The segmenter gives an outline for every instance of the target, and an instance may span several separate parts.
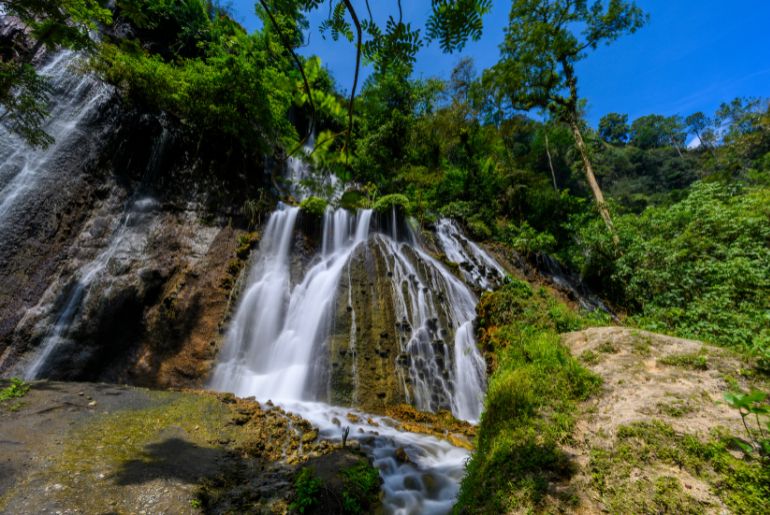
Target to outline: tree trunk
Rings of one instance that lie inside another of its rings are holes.
[[[680,158],[680,159],[684,159],[684,157],[681,150],[679,146],[673,138],[674,137],[670,138],[670,141],[672,145],[676,150]]]
[[[600,187],[595,177],[586,146],[579,128],[577,121],[573,118],[569,123],[584,165],[584,170],[586,178],[594,197],[600,214],[612,236],[615,246],[618,246],[620,242],[614,227],[609,210]]]
[[[554,190],[558,192],[558,188],[554,169],[552,161],[552,157],[550,152],[548,135],[545,132],[545,147],[553,182]]]

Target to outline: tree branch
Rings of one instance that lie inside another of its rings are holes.
[[[276,20],[269,8],[265,0],[259,0],[259,2],[271,21],[282,44],[292,57],[299,70],[303,80],[311,110],[311,119],[307,133],[299,143],[296,148],[291,151],[289,155],[293,154],[307,142],[315,127],[316,111],[312,95],[312,91],[302,63],[292,47],[287,40]]]
[[[356,12],[352,5],[350,0],[343,0],[350,14],[356,28],[357,33],[356,54],[356,60],[354,80],[349,102],[348,122],[348,126],[346,146],[347,151],[345,155],[349,155],[350,149],[350,142],[353,124],[353,117],[355,97],[359,78],[361,54],[362,48],[362,28]]]

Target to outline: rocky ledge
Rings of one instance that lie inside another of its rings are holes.
[[[346,495],[341,475],[345,470],[371,466],[352,444],[345,448],[318,438],[318,431],[310,423],[279,408],[223,394],[190,391],[180,392],[157,391],[112,385],[85,383],[34,382],[22,388],[18,397],[0,401],[0,513],[286,513],[300,497],[301,471],[310,468],[322,489],[327,509]],[[367,511],[379,511],[379,499],[368,499]],[[0,390],[8,391],[9,382],[0,382]]]

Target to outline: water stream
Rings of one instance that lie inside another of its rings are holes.
[[[489,256],[462,236],[453,224],[439,237],[450,260],[473,261],[478,272],[459,278],[422,248],[407,226],[397,224],[395,210],[384,224],[369,210],[348,211],[328,208],[321,222],[321,241],[315,256],[297,278],[292,247],[300,227],[300,208],[281,206],[269,218],[259,247],[252,260],[243,292],[209,383],[210,388],[277,403],[317,424],[323,438],[342,439],[340,423],[352,409],[328,405],[327,389],[318,378],[328,376],[328,372],[318,368],[330,365],[322,356],[327,351],[338,302],[346,303],[350,329],[348,352],[355,356],[357,341],[357,320],[352,298],[353,282],[351,272],[353,259],[366,253],[380,255],[385,265],[390,292],[397,334],[402,334],[400,356],[407,364],[399,378],[405,398],[420,410],[449,409],[458,418],[474,422],[479,419],[486,384],[485,363],[476,346],[473,329],[477,299],[466,281],[481,289],[493,286],[492,273],[502,274],[502,270]],[[360,439],[362,447],[371,455],[384,480],[386,510],[390,513],[448,513],[456,497],[468,452],[434,437],[398,431],[389,420],[361,413],[356,423],[350,423],[351,438]],[[411,463],[400,463],[394,457],[396,448],[405,448]],[[352,365],[353,389],[357,390],[359,369]],[[302,178],[304,171],[291,169],[292,176]],[[347,294],[338,299],[341,284],[347,287]]]
[[[62,163],[72,160],[74,156],[80,155],[89,145],[82,145],[88,123],[96,116],[112,94],[111,88],[88,74],[79,73],[74,69],[79,63],[80,55],[71,51],[62,51],[52,56],[49,62],[41,67],[40,74],[48,78],[53,90],[50,114],[43,128],[55,141],[45,149],[32,149],[19,137],[0,124],[0,228],[23,215],[26,208],[25,198],[32,192],[45,186],[46,182],[53,180],[60,181],[67,180],[56,174],[63,168]]]

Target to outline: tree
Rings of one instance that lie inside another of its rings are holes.
[[[0,105],[3,109],[0,120],[6,122],[7,126],[33,146],[44,147],[52,143],[52,138],[43,130],[42,125],[47,117],[50,88],[48,82],[35,71],[32,60],[43,47],[52,50],[64,47],[79,50],[92,48],[91,31],[97,28],[99,24],[108,24],[111,20],[111,11],[103,6],[106,2],[99,0],[59,0],[55,2],[46,0],[2,0],[0,7],[6,14],[18,18],[24,26],[32,44],[28,45],[13,39],[0,42]]]
[[[583,162],[585,175],[596,202],[600,214],[610,232],[615,233],[608,207],[594,174],[588,149],[582,136],[576,63],[586,57],[589,50],[596,49],[600,43],[610,44],[624,34],[636,32],[644,23],[647,17],[637,5],[622,0],[596,1],[591,4],[586,0],[514,0],[504,42],[501,46],[502,59],[493,69],[490,76],[500,94],[506,97],[515,110],[528,110],[535,108],[547,108],[557,120],[567,123],[570,127]]]
[[[712,156],[716,158],[715,150],[717,135],[714,129],[714,120],[707,116],[702,112],[697,112],[685,118],[685,123],[689,131],[693,133],[698,139],[700,144],[711,152]]]
[[[620,145],[625,144],[628,140],[629,127],[627,114],[609,113],[600,119],[598,130],[600,138],[609,144]]]
[[[682,154],[680,150],[684,143],[686,136],[681,120],[677,116],[665,117],[661,115],[648,115],[636,119],[632,124],[630,130],[630,142],[635,146],[645,150],[670,146],[675,148]]]
[[[387,76],[387,68],[394,67],[411,71],[418,49],[432,41],[438,41],[442,50],[449,53],[462,49],[468,39],[479,40],[483,29],[482,17],[491,9],[491,0],[431,0],[431,12],[426,21],[427,38],[423,38],[419,31],[403,20],[401,0],[393,2],[394,12],[388,16],[384,27],[374,20],[368,1],[366,1],[367,17],[362,17],[349,0],[329,0],[328,15],[321,25],[322,34],[331,36],[335,42],[341,36],[351,42],[355,42],[356,53],[353,82],[348,103],[348,120],[346,150],[350,149],[350,140],[353,129],[353,118],[362,58],[372,63],[380,76]],[[303,14],[316,9],[327,3],[323,0],[259,0],[260,7],[273,18],[276,13],[292,12],[296,20],[307,22]]]

